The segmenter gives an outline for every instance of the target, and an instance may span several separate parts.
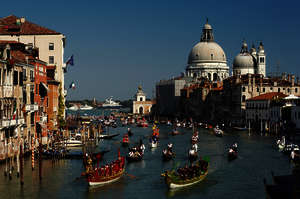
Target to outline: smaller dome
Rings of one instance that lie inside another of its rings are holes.
[[[250,68],[254,68],[256,64],[255,58],[248,53],[242,53],[238,54],[234,59],[233,64],[233,69],[242,68],[246,69]]]

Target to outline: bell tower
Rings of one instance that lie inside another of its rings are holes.
[[[264,47],[261,41],[258,49],[257,58],[257,69],[256,74],[262,74],[265,78],[266,74],[266,56],[264,51]]]

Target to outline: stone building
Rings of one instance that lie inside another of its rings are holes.
[[[139,114],[146,115],[150,113],[151,112],[152,104],[153,106],[153,101],[150,101],[146,99],[146,95],[143,91],[141,85],[140,87],[139,85],[138,90],[135,96],[135,100],[133,102],[133,114]]]
[[[27,48],[38,49],[38,55],[39,59],[47,63],[48,66],[52,66],[56,68],[55,73],[55,80],[59,82],[62,88],[61,95],[65,98],[66,92],[64,89],[64,75],[65,65],[63,60],[64,58],[64,52],[66,36],[61,33],[55,31],[30,22],[23,17],[20,18],[13,15],[11,15],[0,19],[0,40],[4,40],[15,41],[23,43],[27,45]],[[58,108],[58,103],[53,106]],[[64,117],[64,114],[61,116]]]
[[[266,56],[262,42],[260,42],[259,47],[257,52],[254,45],[253,45],[249,52],[248,50],[248,46],[246,42],[244,40],[240,53],[234,58],[233,65],[233,75],[235,75],[242,74],[240,75],[249,74],[260,74],[264,76],[265,78],[266,74]]]

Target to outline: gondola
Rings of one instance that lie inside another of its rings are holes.
[[[110,134],[112,135],[103,134],[99,135],[99,137],[97,138],[102,139],[110,139],[119,135],[118,133],[116,134]]]
[[[143,153],[139,153],[141,154],[135,154],[132,156],[128,155],[126,156],[126,160],[129,162],[134,162],[141,161],[143,158]]]
[[[229,150],[228,155],[228,160],[231,161],[237,158],[238,157],[238,153],[237,152],[233,150]]]
[[[180,134],[178,130],[173,130],[171,133],[171,135],[175,136],[176,135]]]
[[[208,173],[208,171],[209,161],[203,160],[197,162],[194,166],[191,166],[187,168],[181,168],[177,169],[177,173],[175,170],[169,171],[164,172],[162,175],[165,179],[165,181],[169,189],[172,189],[185,187],[190,186],[204,180]]]
[[[128,134],[124,134],[122,141],[122,146],[124,147],[128,147],[129,145],[129,141]]]
[[[163,161],[168,161],[174,158],[175,158],[175,153],[173,152],[171,152],[166,149],[164,151],[163,149],[162,156]]]

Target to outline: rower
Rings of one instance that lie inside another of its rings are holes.
[[[168,143],[167,147],[168,145],[168,151],[172,152],[172,148],[173,144],[172,143]]]

